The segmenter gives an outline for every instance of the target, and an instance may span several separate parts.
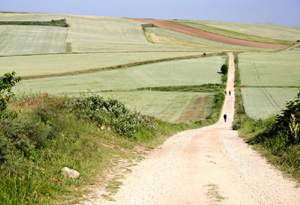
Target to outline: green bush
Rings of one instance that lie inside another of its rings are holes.
[[[76,115],[80,118],[88,118],[93,121],[97,123],[100,129],[108,129],[112,128],[119,134],[130,138],[134,137],[136,132],[137,132],[141,129],[150,131],[155,129],[156,124],[153,118],[144,116],[137,112],[132,113],[126,108],[124,104],[116,100],[112,99],[104,99],[103,97],[96,95],[92,95],[88,96],[85,96],[76,100],[74,108]]]
[[[278,149],[290,146],[299,144],[300,142],[297,135],[299,134],[299,127],[296,130],[292,131],[292,122],[294,118],[294,125],[298,125],[299,126],[300,122],[300,93],[299,93],[297,98],[296,99],[289,102],[287,104],[286,108],[282,110],[281,114],[276,116],[275,123],[273,123],[271,127],[267,127],[269,128],[259,135],[256,136],[254,140],[257,143],[262,143],[266,146],[267,146],[271,148]]]
[[[223,64],[221,68],[221,73],[224,75],[226,75],[228,71],[228,66],[225,64]]]
[[[11,72],[13,73],[6,73],[2,76],[4,77],[0,77],[0,115],[5,110],[10,99],[14,94],[11,90],[13,86],[21,80],[21,78],[19,77],[15,77],[16,72]]]

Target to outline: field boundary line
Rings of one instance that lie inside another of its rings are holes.
[[[8,55],[1,55],[0,53],[0,58],[3,57],[7,58],[8,57],[20,57],[25,56],[23,57],[33,56],[50,55],[68,55],[72,54],[73,55],[78,54],[76,55],[85,54],[99,54],[108,53],[112,54],[125,53],[153,53],[157,52],[166,53],[185,53],[189,53],[204,52],[202,51],[165,51],[154,50],[152,51],[118,51],[116,52],[112,51],[108,52],[104,51],[86,52],[76,52],[72,51],[72,53],[63,52],[59,53],[49,53],[31,54],[26,54]],[[209,56],[209,54],[206,55]]]
[[[300,42],[298,43],[297,43],[294,45],[293,45],[281,50],[278,51],[280,52],[289,51],[299,46],[300,46]]]
[[[156,63],[166,62],[180,60],[185,60],[199,58],[210,57],[226,55],[223,53],[213,53],[211,54],[205,54],[197,55],[185,56],[169,58],[165,58],[153,60],[142,61],[131,63],[118,65],[105,67],[95,68],[83,70],[79,70],[70,72],[57,73],[53,74],[39,75],[25,76],[21,78],[25,80],[30,79],[36,79],[41,78],[56,77],[69,75],[73,75],[87,73],[96,72],[105,70],[109,70],[125,68],[131,67]]]

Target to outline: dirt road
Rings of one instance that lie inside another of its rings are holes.
[[[237,132],[231,129],[234,113],[234,101],[235,101],[233,84],[234,80],[234,66],[233,55],[229,53],[230,63],[229,76],[227,86],[227,90],[231,90],[231,95],[226,96],[223,112],[228,115],[228,121],[225,123],[222,117],[217,123],[211,126],[199,129],[182,132],[175,135],[170,138],[160,147],[154,151],[143,161],[138,166],[134,167],[132,173],[127,175],[118,193],[113,198],[117,201],[111,202],[101,198],[101,192],[98,192],[98,197],[85,204],[123,204],[121,205],[141,204],[228,204],[232,205],[237,204],[300,204],[300,190],[294,187],[297,184],[284,178],[281,173],[273,168],[269,165],[239,137]]]
[[[260,48],[273,49],[283,49],[289,46],[287,45],[258,42],[240,39],[230,37],[217,34],[205,31],[190,27],[175,23],[167,21],[160,20],[146,19],[142,19],[130,18],[128,19],[146,23],[150,23],[160,27],[173,30],[191,35],[203,38],[210,40],[226,43],[231,44],[243,46]]]

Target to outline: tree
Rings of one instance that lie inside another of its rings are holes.
[[[21,77],[15,77],[16,72],[11,72],[13,73],[6,73],[2,76],[4,77],[0,77],[0,111],[4,111],[5,110],[10,99],[14,94],[11,90],[13,86],[21,80]]]
[[[228,71],[228,68],[226,64],[223,64],[221,68],[221,73],[224,75],[226,75]]]

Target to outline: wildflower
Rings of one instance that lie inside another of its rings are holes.
[[[58,179],[56,178],[50,178],[49,181],[52,182],[58,181]]]
[[[63,113],[60,111],[58,111],[58,113]]]
[[[19,178],[20,181],[25,181],[21,178]]]

